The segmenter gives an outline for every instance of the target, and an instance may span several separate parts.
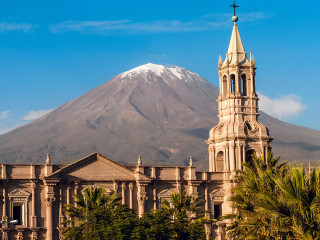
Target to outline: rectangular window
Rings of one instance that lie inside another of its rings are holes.
[[[222,214],[222,205],[220,204],[215,204],[214,207],[214,219],[220,220],[219,219],[221,218]]]
[[[23,217],[24,213],[24,208],[23,204],[17,204],[16,202],[13,206],[13,209],[12,220],[17,220],[17,224],[16,222],[15,225],[24,225]]]

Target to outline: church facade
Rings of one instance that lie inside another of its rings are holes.
[[[0,205],[0,214],[2,218],[1,239],[6,240],[16,239],[49,240],[56,240],[61,238],[60,231],[66,227],[63,223],[67,218],[63,210],[66,204],[74,204],[72,196],[79,193],[84,189],[92,185],[104,187],[108,192],[117,191],[122,198],[122,203],[134,209],[140,217],[147,211],[160,208],[162,199],[168,199],[173,192],[183,190],[194,196],[200,196],[204,201],[203,210],[211,211],[210,218],[218,218],[233,211],[228,200],[231,194],[232,187],[236,184],[234,177],[237,169],[242,169],[241,164],[249,159],[254,154],[265,158],[270,150],[272,138],[269,136],[268,129],[258,121],[258,97],[255,90],[255,64],[254,55],[250,54],[249,60],[242,44],[235,17],[234,24],[230,43],[225,60],[219,54],[219,64],[220,94],[218,99],[220,123],[211,129],[207,140],[209,155],[209,170],[202,172],[197,171],[191,158],[188,167],[144,166],[139,156],[136,166],[125,166],[117,163],[97,153],[92,154],[68,165],[52,165],[49,154],[44,165],[6,164],[0,165],[0,194],[2,198]],[[217,239],[225,239],[224,230],[225,222],[219,221],[206,228],[209,234],[216,235]],[[16,220],[14,224],[9,221]]]

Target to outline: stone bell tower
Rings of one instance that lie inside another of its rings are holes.
[[[209,138],[207,142],[209,146],[209,171],[214,172],[229,172],[234,173],[236,169],[241,169],[241,164],[251,158],[253,154],[261,157],[266,158],[271,148],[271,142],[273,138],[270,137],[268,129],[258,121],[259,112],[258,111],[258,98],[255,87],[255,74],[256,69],[254,56],[251,52],[249,61],[241,40],[237,25],[238,17],[234,15],[231,19],[234,23],[231,39],[224,62],[220,53],[218,65],[219,76],[220,94],[217,101],[219,106],[219,124],[211,129],[209,134]]]

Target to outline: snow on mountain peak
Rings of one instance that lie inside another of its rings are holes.
[[[162,65],[159,65],[151,63],[147,63],[147,64],[142,65],[125,72],[121,74],[121,77],[127,77],[132,78],[130,77],[135,76],[141,74],[146,74],[150,72],[154,73],[156,76],[163,77],[164,74],[170,74],[174,75],[177,79],[187,82],[191,82],[197,79],[197,80],[202,82],[206,82],[201,76],[187,69],[180,67],[176,66],[170,67],[166,67]]]
[[[123,77],[128,77],[126,76],[132,77],[130,76],[134,75],[147,72],[152,72],[156,74],[157,76],[161,76],[166,68],[165,66],[161,65],[159,65],[151,63],[147,63],[147,64],[142,65],[125,72],[122,74],[120,75]]]

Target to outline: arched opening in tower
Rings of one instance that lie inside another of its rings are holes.
[[[241,74],[241,78],[242,92],[243,96],[247,96],[247,85],[246,76],[244,73],[242,76]]]
[[[235,76],[233,73],[230,77],[231,81],[231,93],[234,93],[235,91]]]
[[[216,159],[216,172],[223,172],[224,170],[224,155],[223,151],[219,151],[217,154]]]
[[[222,89],[222,94],[224,98],[227,94],[227,76],[225,75],[223,76]]]

